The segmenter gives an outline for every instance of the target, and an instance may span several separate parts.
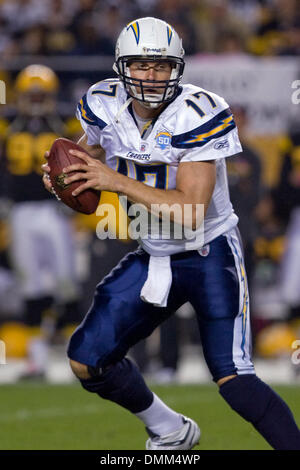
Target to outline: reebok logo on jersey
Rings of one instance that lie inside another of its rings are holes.
[[[132,152],[128,152],[126,156],[129,158],[130,158],[142,161],[147,161],[151,160],[151,154],[145,154],[147,153],[140,154]]]
[[[220,149],[228,148],[229,147],[229,143],[227,139],[220,141],[218,141],[214,144],[214,148],[217,150],[222,150]]]

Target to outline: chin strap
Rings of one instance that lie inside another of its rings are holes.
[[[120,116],[123,112],[130,104],[133,100],[133,97],[129,97],[131,98],[128,98],[126,102],[122,105],[118,112],[115,116],[115,122],[118,123],[119,121]]]

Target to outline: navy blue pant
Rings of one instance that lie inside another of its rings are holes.
[[[141,249],[127,255],[97,287],[93,303],[88,313],[71,338],[68,350],[68,357],[76,361],[94,367],[103,367],[121,360],[130,348],[142,339],[148,337],[156,327],[172,314],[182,305],[188,301],[193,305],[197,315],[204,355],[208,366],[215,382],[226,375],[254,373],[251,357],[251,340],[249,316],[249,306],[247,288],[240,245],[236,231],[232,230],[228,234],[220,236],[210,243],[206,251],[190,251],[170,256],[173,280],[167,307],[163,308],[144,302],[140,298],[140,292],[147,277],[149,255]]]

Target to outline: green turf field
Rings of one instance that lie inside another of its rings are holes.
[[[142,423],[128,412],[113,404],[85,391],[78,385],[61,385],[27,384],[23,385],[1,385],[0,390],[0,449],[67,450],[133,450],[144,449],[146,436]],[[239,449],[250,450],[261,450],[270,448],[253,428],[232,411],[219,395],[215,385],[173,385],[169,386],[152,387],[154,391],[172,407],[178,411],[194,418],[199,424],[202,431],[201,444],[194,450],[235,450]],[[280,386],[274,388],[288,403],[293,410],[296,420],[300,424],[300,400],[299,387]]]

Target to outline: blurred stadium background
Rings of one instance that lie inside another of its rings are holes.
[[[25,322],[29,303],[19,287],[20,273],[15,263],[15,245],[12,241],[12,216],[21,196],[16,200],[7,184],[8,141],[12,124],[20,111],[21,88],[15,85],[18,74],[28,65],[41,64],[51,68],[58,78],[56,114],[63,123],[63,136],[76,140],[82,133],[75,116],[76,104],[92,83],[115,75],[112,71],[115,41],[123,26],[134,19],[144,16],[156,16],[172,24],[182,38],[186,54],[185,80],[222,95],[232,107],[239,128],[244,154],[228,160],[229,183],[233,205],[240,218],[240,228],[245,247],[245,260],[249,279],[255,362],[258,375],[269,383],[299,385],[299,361],[291,344],[300,338],[300,129],[300,98],[296,88],[300,75],[300,8],[297,0],[8,0],[0,0],[0,78],[6,84],[6,103],[0,107],[0,337],[6,348],[6,364],[0,365],[0,383],[4,392],[9,384],[16,384],[27,375],[29,354],[42,360],[31,369],[47,388],[51,384],[74,384],[74,379],[69,369],[65,353],[66,345],[71,332],[85,314],[90,304],[95,286],[126,253],[135,248],[135,241],[98,240],[95,230],[99,217],[79,215],[60,209],[71,224],[74,241],[73,272],[76,282],[75,306],[60,325],[61,299],[57,297],[50,310],[48,303],[41,325]],[[148,340],[137,345],[130,353],[135,359],[148,380],[156,384],[207,384],[211,380],[202,357],[201,346],[192,307],[187,303]],[[101,201],[116,203],[116,197],[106,192]],[[9,167],[11,173],[21,174],[13,165]],[[45,351],[38,340],[51,346]],[[42,152],[36,162],[36,169],[41,162]],[[51,285],[58,281],[48,276]],[[49,247],[46,242],[41,248],[46,251]],[[28,218],[24,224],[30,226]]]

